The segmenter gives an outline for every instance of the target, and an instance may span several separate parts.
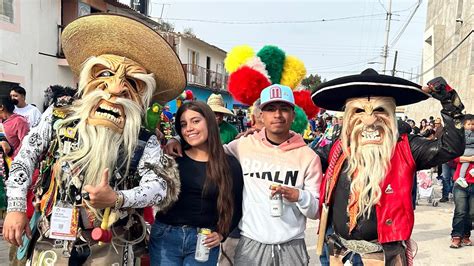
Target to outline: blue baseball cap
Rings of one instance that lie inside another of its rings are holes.
[[[294,97],[292,90],[288,87],[283,85],[278,84],[274,84],[269,86],[263,90],[262,91],[260,95],[260,100],[261,102],[259,108],[262,109],[266,104],[274,102],[284,102],[290,104],[291,106],[295,106],[295,102]]]

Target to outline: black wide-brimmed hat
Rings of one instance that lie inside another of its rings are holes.
[[[314,103],[319,107],[330,110],[338,111],[342,111],[348,99],[373,96],[382,96],[394,98],[397,106],[412,104],[426,99],[431,96],[422,90],[420,85],[404,79],[392,76],[378,74],[375,70],[369,68],[365,70],[360,74],[342,77],[323,83],[316,87],[312,93],[311,97]]]

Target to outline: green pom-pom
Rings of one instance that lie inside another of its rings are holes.
[[[279,84],[281,79],[284,64],[285,60],[285,52],[279,48],[275,46],[267,45],[262,48],[256,55],[261,58],[262,62],[266,64],[266,69],[270,77],[272,84]]]
[[[304,111],[300,107],[296,106],[295,107],[295,118],[291,126],[291,130],[299,134],[303,135],[305,130],[307,127],[308,123],[308,119]]]

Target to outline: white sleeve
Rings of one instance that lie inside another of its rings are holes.
[[[133,188],[128,190],[122,190],[124,197],[124,202],[122,207],[127,208],[142,208],[158,204],[165,198],[167,189],[167,184],[165,180],[149,168],[145,167],[145,163],[155,164],[160,161],[161,152],[161,148],[158,140],[155,135],[150,137],[147,143],[142,156],[139,162],[137,170],[141,178],[139,186]]]
[[[315,158],[311,162],[308,167],[306,172],[303,189],[299,189],[300,195],[298,201],[296,204],[300,211],[308,218],[312,219],[316,219],[317,217],[319,206],[319,190],[322,179],[322,171],[321,164],[319,156],[315,155]]]
[[[35,127],[30,129],[29,133],[23,138],[21,147],[11,166],[9,177],[6,183],[7,187],[7,191],[8,205],[7,210],[8,212],[15,211],[26,212],[26,196],[28,187],[31,185],[31,180],[34,170],[37,166],[38,161],[40,157],[49,147],[52,135],[52,122],[53,118],[52,113],[53,107],[51,106],[42,114],[39,124]]]
[[[39,123],[41,121],[41,117],[42,115],[38,108],[36,106],[35,108],[31,118],[31,123],[30,128],[36,127]]]

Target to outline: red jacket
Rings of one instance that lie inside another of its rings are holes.
[[[376,206],[378,239],[379,243],[383,243],[406,240],[410,238],[414,225],[414,215],[412,203],[412,191],[414,176],[416,169],[415,163],[411,152],[407,134],[403,134],[397,144],[395,148],[394,154],[391,160],[391,166],[386,177],[381,185],[382,195],[380,201]],[[321,190],[320,195],[325,195],[327,177],[325,176],[321,185]],[[331,149],[330,157],[335,156]],[[320,201],[321,205],[324,197],[321,196]],[[336,145],[332,147],[334,149]]]
[[[472,176],[469,172],[470,170],[474,168],[474,163],[471,162],[466,172],[465,178],[467,183],[472,184],[474,184],[474,176]],[[460,162],[460,158],[457,158],[453,160],[456,164],[456,169],[453,177],[454,182],[459,176],[462,163]]]

